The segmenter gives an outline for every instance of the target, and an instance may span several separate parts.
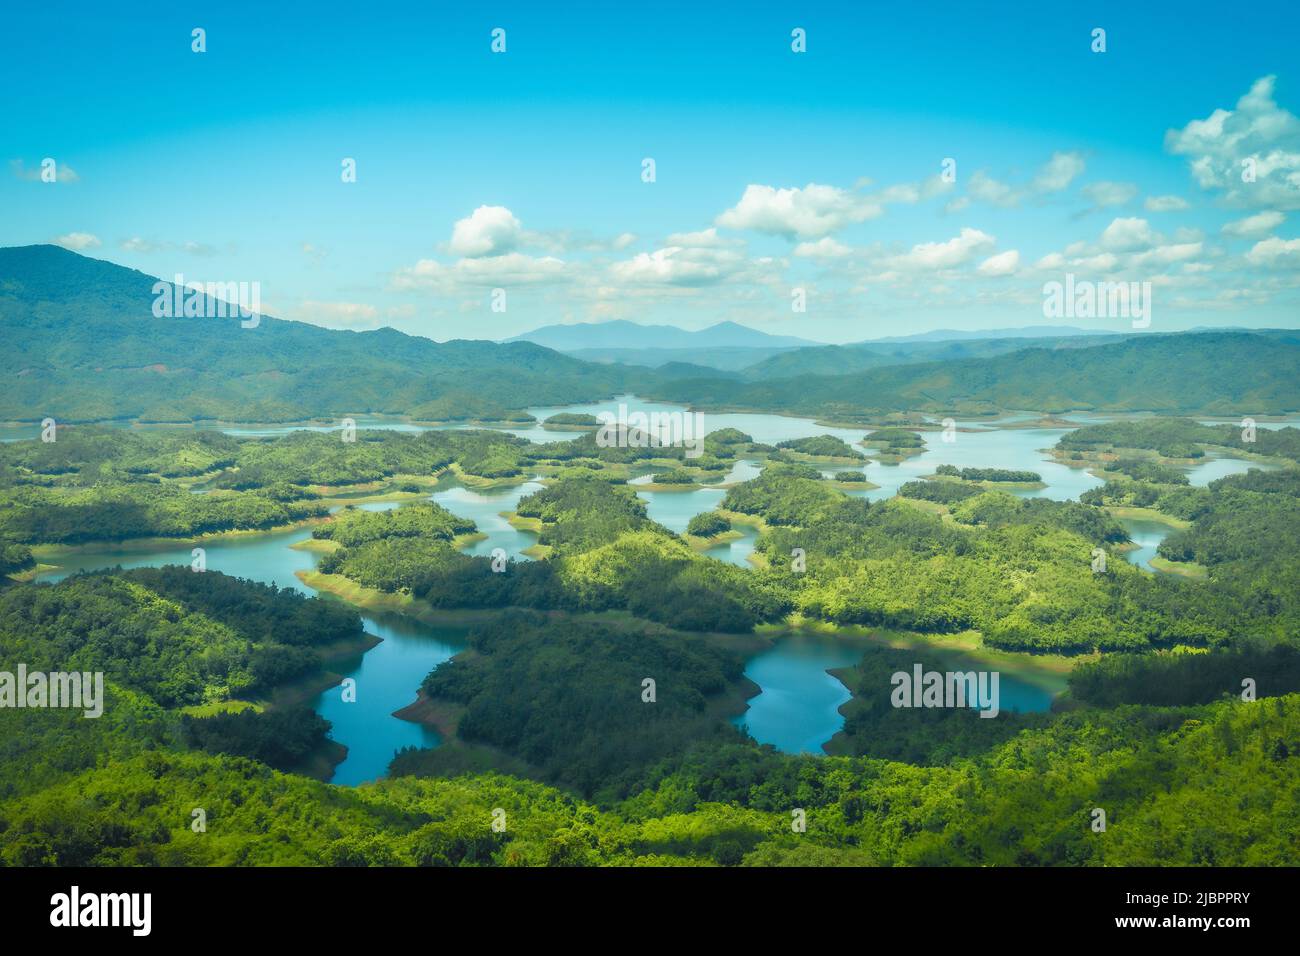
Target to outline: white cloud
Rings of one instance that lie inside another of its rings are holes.
[[[378,327],[378,310],[373,306],[367,304],[344,302],[322,302],[309,300],[303,302],[297,312],[304,320],[326,327],[344,329],[366,329]]]
[[[791,238],[810,239],[822,237],[850,225],[878,217],[883,213],[883,207],[876,201],[836,187],[809,183],[806,187],[777,189],[770,186],[752,184],[747,186],[739,204],[717,216],[716,225],[728,228],[756,231]]]
[[[1036,176],[1031,188],[1036,193],[1048,193],[1062,191],[1085,170],[1085,162],[1081,153],[1075,152],[1055,152]]]
[[[1189,205],[1183,198],[1175,195],[1164,195],[1160,196],[1150,196],[1145,199],[1144,208],[1150,212],[1171,212],[1187,209]]]
[[[78,251],[100,247],[102,243],[98,237],[92,234],[83,232],[73,232],[53,239],[53,243],[66,249]]]
[[[1044,196],[1064,190],[1086,169],[1086,163],[1081,153],[1072,151],[1058,151],[1043,165],[1029,184],[1014,186],[997,180],[982,170],[976,170],[967,182],[964,196],[954,198],[945,208],[949,213],[959,211],[967,207],[971,201],[978,201],[1005,208],[1017,207],[1025,200]]]
[[[668,236],[665,245],[670,247],[717,248],[728,246],[743,245],[743,240],[720,237],[715,226],[701,231],[675,233]]]
[[[1147,220],[1134,217],[1114,219],[1101,235],[1101,243],[1105,248],[1115,250],[1129,250],[1149,246],[1156,240]]]
[[[1253,264],[1266,267],[1286,266],[1291,267],[1300,266],[1300,239],[1283,240],[1275,236],[1257,242],[1245,257]]]
[[[1018,205],[1023,196],[1023,192],[1015,189],[990,177],[984,171],[979,170],[972,175],[967,186],[967,194],[972,199],[1000,206],[1008,207]]]
[[[1180,130],[1168,130],[1165,137],[1165,147],[1170,153],[1188,156],[1193,177],[1204,190],[1220,191],[1230,204],[1249,207],[1300,208],[1300,119],[1274,102],[1275,76],[1266,76],[1257,80],[1232,110],[1216,109],[1205,120],[1193,120]],[[1243,160],[1253,160],[1255,167],[1255,182],[1243,182]]]
[[[944,242],[935,242],[916,244],[909,253],[893,257],[888,261],[891,268],[902,270],[929,270],[949,268],[963,264],[994,245],[995,238],[974,228],[967,227],[962,229],[959,235]]]
[[[888,187],[875,194],[872,198],[883,204],[912,204],[929,199],[949,191],[954,187],[954,182],[943,178],[940,174],[935,174],[918,183],[903,183]],[[869,186],[870,181],[859,181]]]
[[[1086,257],[1078,258],[1071,261],[1072,266],[1080,269],[1098,272],[1107,273],[1115,269],[1119,263],[1118,256],[1108,252]]]
[[[797,245],[793,251],[794,256],[810,258],[841,258],[847,256],[852,252],[851,248],[829,237],[825,237],[815,242],[803,242]]]
[[[1203,242],[1191,242],[1159,245],[1151,249],[1132,256],[1129,263],[1130,268],[1138,268],[1153,265],[1163,266],[1196,258],[1203,252]]]
[[[746,268],[746,261],[744,255],[731,249],[705,246],[669,246],[650,253],[641,253],[629,260],[613,264],[610,269],[611,276],[617,281],[646,285],[697,286],[715,285],[737,276]]]
[[[986,276],[1004,276],[1014,274],[1019,264],[1020,256],[1018,250],[1011,250],[991,256],[985,260],[978,266],[978,272]]]
[[[1221,231],[1227,235],[1237,237],[1258,237],[1270,232],[1280,225],[1285,219],[1284,214],[1275,210],[1268,210],[1225,224]]]
[[[430,289],[453,294],[463,286],[478,287],[505,287],[517,285],[535,285],[561,281],[565,278],[565,262],[553,257],[536,258],[517,253],[508,253],[503,255],[481,258],[463,258],[450,266],[431,259],[420,260],[414,266],[398,270],[392,280],[394,288],[401,290]]]
[[[522,227],[519,221],[506,207],[485,205],[477,207],[470,216],[457,221],[454,225],[448,249],[452,254],[468,258],[474,258],[498,256],[511,252],[519,242]]]
[[[1109,181],[1102,181],[1085,185],[1081,191],[1097,208],[1102,208],[1123,205],[1131,201],[1138,193],[1138,188],[1135,184]]]

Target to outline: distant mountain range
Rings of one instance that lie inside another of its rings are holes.
[[[711,379],[683,377],[659,386],[654,398],[691,403],[699,407],[723,407],[805,414],[844,421],[872,420],[886,411],[908,410],[981,416],[1011,409],[1050,412],[1081,410],[1199,415],[1290,414],[1300,411],[1300,331],[1263,330],[1134,335],[1084,348],[1029,347],[990,356],[906,364],[897,363],[845,374],[806,374],[744,382],[733,375]]]
[[[701,330],[691,331],[668,325],[646,325],[624,320],[608,322],[545,326],[503,341],[527,341],[560,351],[626,349],[654,349],[658,350],[738,348],[794,348],[820,345],[824,343],[791,336],[772,335],[732,322],[720,322]]]
[[[1300,411],[1300,331],[1220,331],[1159,335],[1072,335],[879,342],[827,347],[724,323],[696,332],[624,322],[543,329],[558,345],[575,334],[591,349],[591,329],[618,341],[697,342],[684,350],[660,346],[661,368],[586,361],[531,341],[455,340],[443,343],[386,328],[367,332],[342,331],[264,316],[255,328],[241,328],[239,318],[158,318],[153,313],[155,277],[50,245],[0,248],[0,421],[95,421],[99,420],[271,422],[337,418],[349,414],[394,414],[422,420],[516,419],[523,407],[601,400],[624,391],[706,407],[739,407],[859,420],[879,411],[960,409],[977,413],[1006,409],[1052,411],[1076,408],[1234,414]],[[756,360],[740,370],[717,371],[702,359],[710,355]]]
[[[685,364],[739,373],[746,378],[756,379],[807,374],[839,374],[887,365],[998,354],[1055,339],[1088,338],[1087,345],[1116,340],[1117,332],[1069,327],[1041,326],[981,331],[943,330],[866,340],[845,345],[826,345],[797,337],[773,335],[732,322],[723,322],[695,332],[668,325],[646,325],[624,320],[608,322],[545,326],[504,341],[529,341],[588,361],[658,369]]]

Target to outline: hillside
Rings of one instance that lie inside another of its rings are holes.
[[[665,368],[685,364],[693,365],[709,370],[732,373],[762,365],[765,361],[787,355],[841,348],[837,346],[812,346],[803,348],[699,347],[666,349],[654,348],[577,348],[564,350],[564,354],[587,361],[647,367],[663,372]]]
[[[697,404],[802,413],[849,420],[866,418],[877,412],[899,410],[949,411],[978,414],[1014,409],[1054,412],[1081,410],[1219,415],[1292,413],[1300,409],[1300,346],[1293,335],[1217,332],[1135,337],[1115,343],[1068,349],[1028,348],[993,357],[885,367],[852,374],[820,377],[806,375],[748,384],[729,379],[682,379],[660,385],[654,397]]]
[[[408,414],[417,417],[499,417],[530,404],[552,404],[600,398],[625,388],[625,369],[582,362],[534,344],[460,340],[441,343],[387,329],[362,332],[332,330],[265,316],[255,328],[241,329],[238,318],[156,318],[152,311],[155,277],[48,245],[0,248],[0,328],[7,346],[0,358],[0,420],[39,420],[47,416],[69,421],[127,418],[151,421],[229,420],[234,421],[285,421],[368,413]]]
[[[990,337],[935,341],[915,337],[852,344],[788,350],[744,368],[743,377],[754,382],[803,375],[837,375],[894,365],[988,357],[1032,347],[1049,348],[1085,348],[1116,341],[1121,337],[1113,335],[1069,335],[1028,338],[1016,336],[996,337],[990,332]]]

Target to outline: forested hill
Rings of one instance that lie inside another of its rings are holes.
[[[49,245],[0,248],[0,329],[7,347],[0,351],[0,420],[88,421],[114,419],[182,422],[203,419],[272,422],[372,413],[406,415],[419,420],[496,420],[521,417],[524,406],[598,400],[625,390],[705,408],[727,406],[863,421],[894,410],[975,413],[1014,409],[1054,412],[1079,409],[1197,414],[1274,414],[1300,411],[1300,333],[1211,332],[1140,336],[1084,348],[1026,348],[1003,354],[862,369],[843,375],[789,374],[800,362],[777,362],[756,382],[701,370],[697,374],[586,362],[528,342],[455,341],[440,343],[388,329],[362,332],[335,330],[263,316],[255,328],[241,328],[239,318],[156,318],[153,313],[155,277]],[[812,371],[831,370],[814,362]]]
[[[1117,343],[1076,349],[1030,348],[999,356],[886,367],[838,376],[797,376],[750,384],[732,379],[685,378],[660,385],[653,397],[694,403],[702,407],[719,406],[801,413],[845,420],[866,419],[877,413],[898,410],[975,413],[1014,409],[1054,412],[1077,410],[1221,415],[1290,413],[1300,410],[1300,335],[1284,333],[1208,332],[1134,337]]]
[[[534,344],[460,340],[441,343],[387,329],[363,332],[334,330],[264,316],[255,328],[241,328],[238,318],[155,318],[153,311],[155,277],[49,245],[0,248],[0,330],[6,346],[0,353],[0,420],[38,420],[48,416],[64,422],[135,417],[147,421],[231,420],[236,421],[284,421],[367,413],[407,414],[421,419],[496,418],[527,405],[593,400],[625,389],[628,370],[584,362]],[[236,276],[195,276],[189,278],[222,281]]]

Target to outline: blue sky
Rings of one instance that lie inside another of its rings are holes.
[[[506,337],[542,324],[623,318],[698,328],[726,318],[779,334],[842,342],[935,329],[1043,325],[1043,283],[1064,278],[1152,282],[1152,332],[1208,325],[1295,326],[1300,318],[1300,28],[1296,3],[912,3],[594,4],[388,5],[138,4],[126,15],[96,5],[52,2],[6,10],[1,38],[0,245],[53,242],[168,278],[259,282],[265,312],[336,327],[391,326],[433,338]],[[1236,167],[1246,157],[1257,160],[1256,181],[1242,184]],[[59,181],[40,181],[43,158],[56,159]],[[206,29],[207,53],[191,51],[192,28]],[[806,29],[807,53],[791,52],[793,28]],[[491,30],[506,30],[506,53],[491,53]],[[357,182],[341,182],[342,159],[356,159]],[[956,159],[955,183],[937,178],[944,158]],[[1091,52],[1093,28],[1106,29],[1106,52]],[[1125,319],[1066,322],[1126,330]],[[492,289],[506,289],[506,311],[490,310]],[[806,290],[806,312],[792,311],[792,289]],[[644,158],[655,159],[655,182],[641,180]]]

